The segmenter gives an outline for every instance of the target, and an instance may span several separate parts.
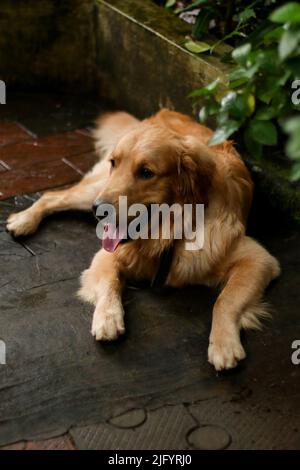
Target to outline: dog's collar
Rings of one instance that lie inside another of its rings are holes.
[[[152,280],[151,286],[154,288],[161,288],[164,286],[168,276],[172,262],[174,249],[173,245],[170,246],[170,247],[163,251],[163,252],[160,257],[157,271],[153,279]]]

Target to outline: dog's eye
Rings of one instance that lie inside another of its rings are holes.
[[[147,179],[152,178],[154,175],[154,173],[149,169],[145,167],[141,167],[139,170],[138,174],[140,178]]]
[[[110,160],[111,164],[111,167],[114,168],[115,166],[115,160],[113,159]]]

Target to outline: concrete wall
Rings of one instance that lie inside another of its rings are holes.
[[[156,111],[160,107],[166,106],[187,113],[192,114],[192,103],[186,96],[194,89],[221,75],[226,68],[216,57],[208,56],[196,56],[188,52],[182,45],[186,34],[190,33],[190,27],[171,13],[157,6],[150,0],[98,0],[99,11],[98,40],[100,46],[98,58],[98,65],[100,80],[100,94],[112,97],[120,107],[127,109],[139,116],[146,116]]]
[[[29,87],[41,87],[49,86],[56,89],[70,90],[90,90],[95,88],[96,78],[96,68],[95,64],[96,50],[95,32],[97,19],[97,6],[95,0],[1,0],[0,11],[0,79],[5,80],[8,86]]]

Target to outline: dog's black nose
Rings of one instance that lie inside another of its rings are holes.
[[[111,204],[106,201],[101,199],[98,199],[93,203],[92,210],[95,216],[99,221],[108,215],[108,211],[104,208],[103,214],[97,214],[98,208],[101,206],[111,206]]]

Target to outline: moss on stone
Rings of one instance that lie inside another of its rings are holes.
[[[214,51],[214,55],[207,54],[197,55],[186,50],[183,45],[187,36],[191,34],[191,26],[181,20],[168,10],[158,6],[151,0],[97,0],[99,5],[105,5],[110,8],[113,9],[137,24],[152,31],[152,33],[161,37],[171,42],[186,53],[191,55],[206,69],[208,74],[214,76],[221,71],[224,72],[228,71],[228,66],[224,63],[220,62],[219,58],[226,52],[230,51],[232,48],[225,44],[218,46]],[[208,44],[213,44],[216,42],[212,39],[207,39]]]

